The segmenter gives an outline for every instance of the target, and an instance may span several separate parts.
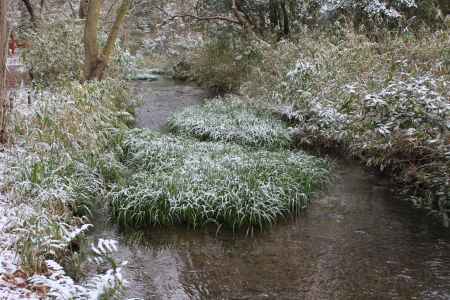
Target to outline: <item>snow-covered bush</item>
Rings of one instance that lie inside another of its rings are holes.
[[[115,262],[111,255],[113,252],[117,251],[116,241],[100,239],[97,244],[91,246],[92,252],[92,261],[96,264],[105,267],[105,263],[109,262],[107,271],[96,275],[88,279],[82,283],[77,283],[70,277],[66,273],[63,267],[53,260],[46,260],[45,263],[48,271],[44,274],[34,275],[28,280],[31,285],[42,287],[46,292],[45,297],[53,299],[72,300],[72,299],[87,300],[114,299],[120,299],[120,294],[126,282],[122,275],[122,268],[127,262],[119,263]]]
[[[53,81],[63,81],[80,80],[83,70],[83,57],[84,55],[82,42],[83,32],[82,26],[71,21],[58,21],[58,22],[47,24],[38,32],[30,32],[28,37],[32,42],[32,47],[23,52],[23,57],[26,65],[33,75],[35,80],[46,82]]]
[[[439,150],[443,153],[447,152],[448,143],[445,139],[449,129],[450,112],[449,91],[443,78],[436,78],[429,74],[423,76],[402,78],[398,78],[380,91],[366,95],[363,99],[362,104],[361,121],[354,124],[354,132],[360,130],[355,138],[358,142],[352,145],[354,152],[366,153],[373,152],[367,163],[382,167],[393,165],[385,150],[388,147],[400,146],[399,150],[406,157],[410,155],[427,156]],[[423,149],[417,153],[419,147]],[[411,148],[407,146],[411,142]],[[414,153],[408,154],[408,150]]]
[[[32,31],[25,36],[32,41],[32,47],[23,51],[23,58],[26,65],[32,74],[33,80],[46,85],[50,83],[77,81],[83,78],[84,59],[83,31],[84,27],[80,22],[64,20],[46,24],[37,32]],[[108,66],[106,76],[113,78],[124,78],[136,68],[137,59],[126,50],[121,47],[117,41],[111,61]],[[102,31],[99,35],[99,45],[105,44],[107,37]]]
[[[48,150],[54,150],[60,148],[76,150],[83,149],[95,150],[100,144],[108,142],[106,134],[110,128],[123,127],[125,123],[133,122],[132,111],[132,105],[127,99],[127,90],[125,82],[112,79],[107,80],[82,83],[76,82],[69,83],[64,87],[58,88],[53,91],[28,90],[32,105],[28,104],[26,99],[16,104],[17,108],[11,118],[18,136],[25,136],[29,142],[35,142],[39,146]]]
[[[256,80],[245,84],[244,92],[260,99],[264,99],[271,105],[280,105],[282,115],[291,122],[297,123],[297,141],[306,146],[344,149],[349,155],[355,156],[365,163],[390,173],[418,206],[427,208],[442,215],[446,225],[450,201],[449,182],[450,167],[448,163],[449,143],[448,131],[450,88],[450,79],[445,54],[450,45],[447,31],[433,33],[423,37],[399,36],[378,44],[373,43],[363,36],[347,31],[343,40],[336,44],[330,43],[325,35],[304,36],[301,45],[284,42],[276,49],[264,54],[264,60],[270,68],[263,66],[255,68]]]
[[[326,161],[302,153],[283,150],[275,152],[247,148],[232,144],[205,142],[170,136],[161,136],[145,130],[132,130],[124,135],[122,157],[124,163],[134,170],[125,186],[116,186],[110,194],[113,218],[122,225],[135,226],[176,224],[183,223],[195,228],[210,223],[234,229],[258,229],[274,223],[280,218],[296,213],[307,206],[311,197],[328,179],[328,165]]]
[[[441,26],[445,27],[444,20],[447,8],[443,1],[435,0],[423,0],[419,1],[413,0],[394,0],[390,1],[374,0],[327,0],[322,1],[321,10],[322,15],[338,17],[344,15],[351,17],[354,26],[365,31],[369,36],[378,30],[400,28],[403,30],[411,30],[412,23],[418,29],[424,24],[433,28]]]
[[[203,140],[209,140],[227,142],[232,142],[248,146],[269,148],[279,148],[288,147],[291,141],[289,129],[282,121],[275,118],[269,113],[265,111],[261,111],[245,103],[237,97],[229,96],[229,97],[214,99],[201,106],[193,106],[176,113],[169,119],[169,126],[172,132],[179,134],[190,135]]]

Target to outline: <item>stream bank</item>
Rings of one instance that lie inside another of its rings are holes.
[[[429,218],[416,211],[406,208],[407,204],[394,199],[387,184],[378,177],[368,173],[352,162],[340,161],[337,165],[336,181],[325,195],[319,198],[298,218],[284,222],[252,238],[237,236],[222,231],[218,236],[206,229],[195,232],[182,228],[155,229],[125,233],[105,220],[96,225],[94,236],[98,238],[118,239],[119,249],[116,258],[130,262],[124,272],[129,285],[126,298],[158,299],[448,299],[450,295],[450,234],[443,228],[431,224]],[[154,129],[162,128],[170,114],[189,105],[200,104],[202,98],[209,95],[200,89],[164,79],[156,82],[136,82],[133,87],[135,94],[143,96],[143,105],[137,110],[137,126]]]

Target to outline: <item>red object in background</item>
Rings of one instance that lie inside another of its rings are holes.
[[[11,50],[11,54],[14,55],[15,55],[16,50],[17,46],[17,42],[15,38],[15,36],[12,32],[11,35],[9,43],[9,49]]]

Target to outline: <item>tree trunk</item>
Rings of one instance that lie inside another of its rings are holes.
[[[106,45],[103,50],[99,50],[97,40],[97,28],[100,15],[101,0],[90,0],[89,2],[84,36],[85,52],[85,80],[102,80],[106,69],[109,63],[120,29],[124,22],[129,8],[129,0],[123,0],[117,12],[115,21],[110,31]]]
[[[290,23],[288,10],[287,10],[285,1],[284,0],[280,3],[281,5],[281,9],[283,13],[283,35],[286,37],[288,37],[290,33]]]
[[[99,52],[97,40],[97,29],[99,17],[100,16],[101,0],[90,0],[88,6],[87,16],[84,33],[85,59],[85,80],[92,80],[95,76],[95,70],[99,62]]]
[[[88,11],[89,0],[80,0],[79,14],[79,18],[81,19],[85,19],[87,17]]]
[[[1,0],[0,3],[0,143],[7,143],[7,128],[9,108],[9,101],[7,95],[7,88],[6,75],[7,69],[6,62],[7,64],[8,43],[7,14],[8,0]]]

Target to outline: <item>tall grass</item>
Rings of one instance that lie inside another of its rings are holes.
[[[268,148],[269,149],[285,148],[289,146],[291,142],[291,138],[289,128],[280,120],[274,117],[268,112],[263,110],[259,110],[233,96],[213,100],[201,106],[195,106],[187,108],[180,112],[175,113],[169,120],[169,127],[172,132],[177,134],[188,135],[204,140],[231,142],[247,146]]]
[[[235,230],[245,228],[249,230],[259,229],[277,222],[280,218],[297,213],[307,206],[311,197],[328,179],[328,163],[324,160],[315,158],[300,152],[255,150],[232,144],[204,142],[170,136],[161,136],[145,130],[133,130],[126,133],[123,141],[122,158],[124,163],[136,172],[124,186],[117,185],[110,194],[113,218],[122,225],[135,226],[178,224],[186,224],[195,228],[212,223]]]
[[[51,90],[42,91],[37,89],[29,91],[33,100],[30,106],[25,97],[16,98],[16,109],[13,115],[17,141],[19,151],[11,158],[7,165],[9,182],[6,186],[6,190],[14,194],[14,204],[26,206],[27,213],[13,229],[17,234],[16,250],[21,259],[23,269],[32,274],[40,274],[48,272],[46,262],[49,258],[61,263],[69,261],[72,253],[70,246],[78,243],[87,224],[93,208],[101,204],[102,197],[105,193],[107,184],[113,177],[115,173],[105,174],[104,169],[112,170],[115,166],[107,154],[112,144],[111,134],[114,128],[125,128],[132,118],[127,110],[130,104],[126,100],[127,93],[123,82],[117,80],[109,79],[104,81],[81,84],[76,82],[69,83]],[[72,236],[71,232],[79,233]]]

